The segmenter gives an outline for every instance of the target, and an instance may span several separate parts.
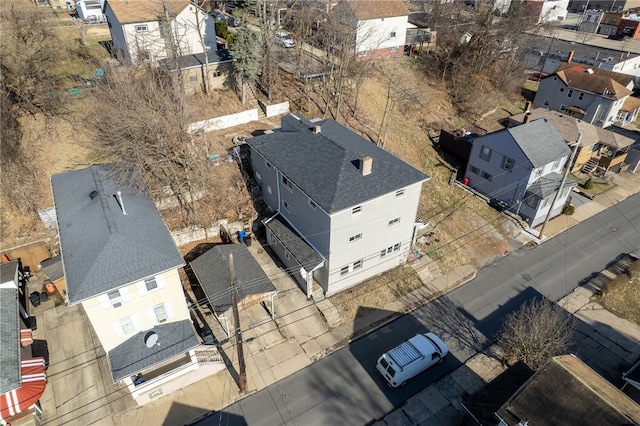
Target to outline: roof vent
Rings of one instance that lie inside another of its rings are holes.
[[[89,196],[92,201],[98,194],[99,193],[95,190],[94,190],[89,193]]]
[[[359,169],[364,177],[372,173],[372,164],[373,160],[370,156],[366,156],[360,159],[359,168]]]

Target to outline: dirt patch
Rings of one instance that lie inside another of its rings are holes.
[[[423,284],[415,271],[411,267],[407,266],[394,269],[371,279],[351,289],[332,296],[330,299],[337,308],[340,314],[342,323],[356,323],[362,316],[371,314],[374,311],[381,311],[379,316],[383,316],[385,306],[410,292],[423,286]]]
[[[594,298],[598,303],[617,316],[628,320],[640,325],[640,261],[636,260],[629,268],[625,274],[620,274],[614,279],[608,282],[602,290],[601,294]]]

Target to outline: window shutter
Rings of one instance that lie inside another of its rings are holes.
[[[138,291],[139,295],[142,296],[146,294],[147,292],[146,285],[144,281],[144,280],[137,283],[136,284]]]
[[[174,311],[171,302],[165,302],[164,305],[165,311],[167,316],[167,320],[171,320],[174,316]]]
[[[103,294],[98,297],[103,308],[104,309],[108,309],[112,307],[111,301],[110,300],[108,294]]]
[[[131,300],[131,296],[128,287],[122,287],[124,288],[120,288],[120,292],[123,302],[127,302],[127,301]]]
[[[132,315],[131,317],[132,323],[136,332],[142,330],[142,326],[140,321],[137,315]]]
[[[166,284],[165,283],[164,276],[162,275],[158,275],[154,277],[158,286],[158,288],[165,288]]]
[[[147,315],[149,319],[150,324],[153,326],[157,324],[157,321],[153,307],[149,309],[147,309]]]
[[[119,321],[116,321],[112,323],[112,328],[113,326],[114,333],[118,338],[122,338],[125,335],[123,330],[121,326]]]

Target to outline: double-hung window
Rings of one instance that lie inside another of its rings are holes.
[[[150,291],[157,288],[157,283],[155,277],[150,277],[152,278],[147,278],[144,280],[147,291]]]
[[[108,294],[112,307],[115,308],[122,306],[122,297],[120,291],[116,289],[108,293]]]
[[[486,146],[482,146],[481,149],[480,156],[483,160],[488,161],[489,161],[491,156],[491,152],[492,152],[490,148]]]

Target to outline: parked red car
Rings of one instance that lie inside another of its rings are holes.
[[[529,80],[535,81],[539,81],[543,78],[547,76],[547,74],[540,72],[537,72],[530,74],[528,77]]]

